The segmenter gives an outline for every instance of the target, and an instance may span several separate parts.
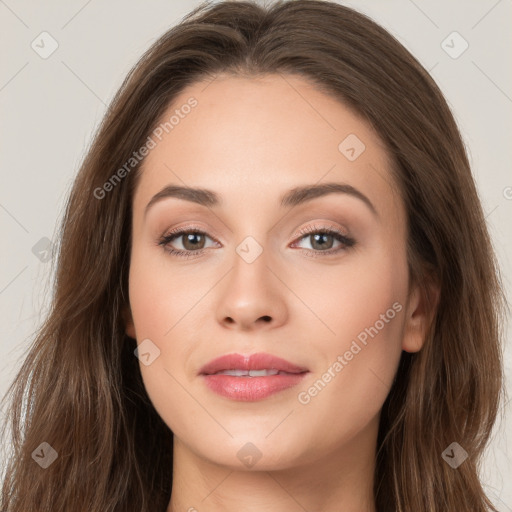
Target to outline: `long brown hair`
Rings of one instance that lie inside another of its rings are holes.
[[[481,456],[498,413],[502,387],[501,327],[507,305],[496,261],[461,136],[446,101],[430,75],[396,39],[369,18],[349,8],[322,0],[275,1],[269,8],[245,1],[202,4],[166,33],[146,52],[129,74],[108,109],[74,183],[62,222],[52,307],[8,393],[11,452],[2,487],[0,509],[7,512],[58,511],[165,511],[171,497],[172,433],[157,414],[146,393],[134,351],[137,342],[126,335],[123,315],[128,305],[128,272],[130,260],[132,200],[140,163],[101,198],[96,194],[144,143],[173,99],[188,85],[223,72],[251,77],[271,73],[296,74],[353,108],[373,126],[385,142],[393,163],[392,174],[407,208],[408,237],[407,244],[411,281],[424,285],[433,277],[440,285],[439,303],[422,350],[413,354],[403,352],[396,378],[382,409],[374,484],[375,501],[378,511],[423,512],[462,510],[496,511],[484,493],[478,474]],[[468,458],[455,470],[446,463],[441,454],[454,441],[468,453]],[[32,454],[46,441],[59,456],[46,470],[34,462]]]

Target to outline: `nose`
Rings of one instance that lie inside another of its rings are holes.
[[[217,302],[217,319],[224,328],[234,329],[242,331],[263,330],[276,328],[284,324],[288,317],[288,311],[285,299],[286,286],[275,271],[268,266],[264,251],[255,261],[248,263],[242,258],[237,255],[234,259],[233,267],[225,278]]]

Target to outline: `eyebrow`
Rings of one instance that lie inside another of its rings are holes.
[[[320,197],[335,193],[349,195],[362,201],[370,210],[374,216],[379,217],[379,214],[373,204],[366,195],[350,185],[341,183],[324,183],[318,184],[295,187],[287,192],[281,197],[280,202],[281,207],[293,207],[305,203],[314,199]],[[221,197],[213,191],[206,189],[184,186],[168,185],[153,196],[145,208],[144,216],[146,216],[149,209],[156,203],[168,198],[177,198],[195,203],[207,207],[219,207],[222,203]]]

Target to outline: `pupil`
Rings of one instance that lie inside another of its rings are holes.
[[[312,244],[312,245],[315,249],[315,244],[319,243],[318,247],[321,248],[325,248],[326,244],[324,243],[320,243],[319,240],[320,237],[331,237],[332,239],[332,235],[326,234],[315,234],[314,236],[313,234],[314,241]],[[332,246],[332,242],[330,245],[328,244],[327,243],[328,247],[326,248],[330,248]]]
[[[194,238],[200,237],[203,235],[196,233],[191,233],[185,236],[185,240],[184,247],[187,249],[194,250],[198,248],[197,245],[199,244],[195,243],[192,242],[194,242]],[[187,247],[187,243],[188,244],[191,243],[191,247]],[[201,248],[203,247],[198,247]]]

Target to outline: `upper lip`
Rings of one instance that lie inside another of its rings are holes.
[[[257,353],[248,355],[244,355],[236,353],[230,353],[214,359],[202,367],[199,371],[199,375],[210,375],[225,370],[255,370],[274,369],[288,373],[301,373],[307,371],[307,368],[301,367],[283,359],[267,353]]]

